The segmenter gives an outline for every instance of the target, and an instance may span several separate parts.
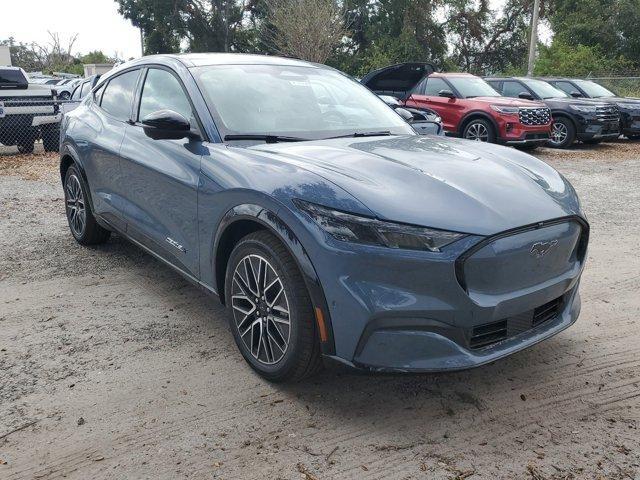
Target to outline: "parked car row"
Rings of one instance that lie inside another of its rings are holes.
[[[571,79],[549,79],[517,77],[500,77],[482,78],[466,73],[440,73],[429,63],[404,63],[379,69],[364,77],[361,82],[380,95],[395,97],[403,107],[437,113],[441,117],[446,134],[473,140],[515,146],[524,149],[532,149],[544,144],[556,148],[568,148],[577,141],[593,144],[618,138],[622,133],[631,139],[640,138],[640,99],[617,97],[614,93],[591,81]]]

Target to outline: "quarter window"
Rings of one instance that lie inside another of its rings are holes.
[[[187,120],[191,120],[192,115],[192,111],[190,103],[180,83],[174,75],[165,70],[153,68],[148,70],[140,101],[139,117],[140,121],[150,114],[160,110],[172,110],[184,116]]]
[[[107,112],[119,120],[124,121],[128,120],[130,116],[132,103],[137,80],[139,74],[139,70],[133,70],[120,75],[110,80],[104,90],[101,101],[101,107]]]
[[[438,96],[440,91],[445,90],[452,90],[445,81],[439,78],[429,78],[428,77],[424,95],[427,96]]]

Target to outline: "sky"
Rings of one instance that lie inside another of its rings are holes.
[[[74,34],[78,34],[72,53],[77,54],[84,54],[94,50],[102,50],[105,54],[123,59],[136,58],[141,55],[140,37],[139,30],[131,25],[130,21],[123,18],[117,11],[117,3],[113,0],[0,0],[2,17],[0,24],[0,40],[13,36],[17,42],[47,44],[50,40],[47,31],[58,33],[64,46]],[[490,0],[492,7],[497,9],[502,7],[506,0]],[[540,34],[542,41],[548,40],[549,35],[546,28],[541,25]]]
[[[0,0],[0,9],[2,20],[0,24],[0,40],[13,36],[17,42],[47,44],[50,40],[47,31],[58,32],[64,46],[74,34],[78,34],[72,53],[83,54],[95,50],[101,50],[110,57],[116,53],[119,58],[127,59],[141,56],[140,36],[139,30],[131,25],[130,21],[123,18],[117,11],[117,3],[113,0]]]

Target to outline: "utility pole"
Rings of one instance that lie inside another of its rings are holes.
[[[144,35],[142,26],[139,27],[140,33],[140,40],[141,52],[141,56],[144,56]]]
[[[540,0],[535,0],[534,3],[531,25],[530,43],[528,61],[527,76],[531,77],[533,74],[535,59],[537,43],[537,32],[539,12]]]

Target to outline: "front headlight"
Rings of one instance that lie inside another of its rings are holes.
[[[594,113],[598,110],[596,106],[578,105],[569,105],[571,109],[585,113]]]
[[[298,199],[294,199],[294,204],[313,219],[322,229],[338,240],[347,242],[381,246],[398,249],[423,250],[434,252],[439,252],[441,248],[466,236],[465,234],[383,221],[351,214],[330,209]]]
[[[640,103],[618,103],[617,105],[621,108],[628,109],[640,110]]]
[[[491,108],[496,111],[502,114],[518,114],[519,112],[519,107],[515,107],[498,105],[491,105]]]

